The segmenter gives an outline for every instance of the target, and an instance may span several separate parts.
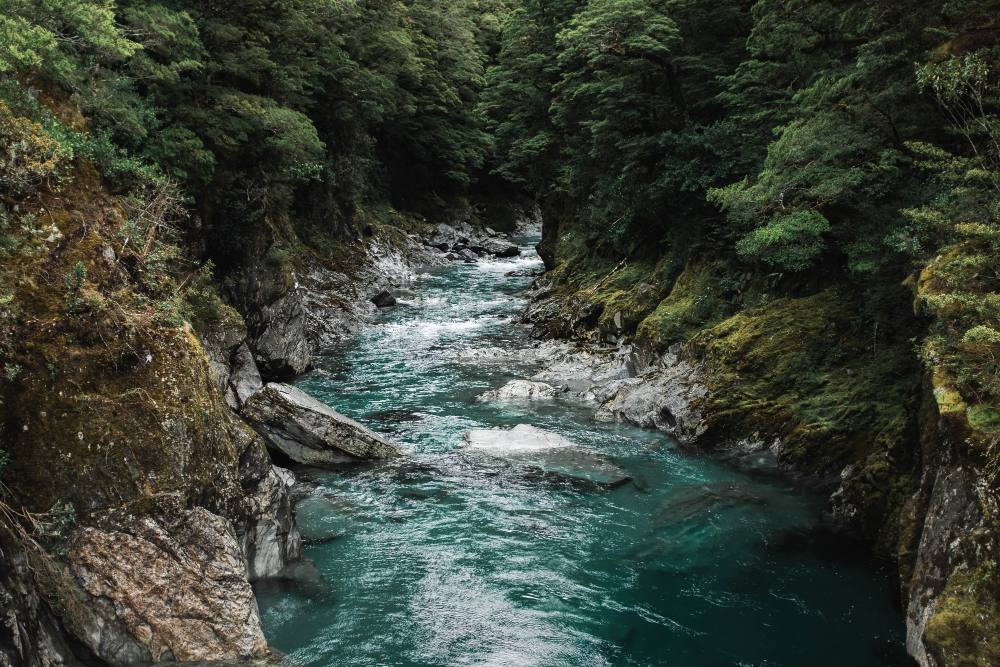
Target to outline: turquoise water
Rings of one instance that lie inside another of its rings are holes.
[[[531,345],[524,328],[510,319],[525,305],[519,297],[531,278],[504,276],[507,271],[540,268],[536,254],[494,263],[461,264],[425,271],[397,307],[380,315],[379,324],[344,343],[298,384],[309,393],[386,435],[410,455],[404,460],[308,474],[320,485],[317,494],[299,503],[299,525],[322,579],[262,582],[256,587],[267,638],[272,645],[305,665],[446,665],[553,666],[648,665],[695,666],[751,665],[868,666],[905,664],[903,619],[893,607],[889,580],[859,551],[822,531],[823,490],[771,474],[755,460],[681,449],[663,434],[588,421],[597,406],[570,395],[534,402],[474,403],[477,393],[532,374],[536,366],[514,362],[484,363],[454,358],[457,350],[493,347],[515,350]],[[529,423],[611,456],[632,480],[614,488],[541,467],[461,450],[461,435],[472,429]]]

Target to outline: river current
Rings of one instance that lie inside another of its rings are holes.
[[[305,557],[314,561],[319,575],[257,583],[256,591],[268,642],[303,665],[425,666],[468,665],[575,667],[611,665],[730,666],[906,666],[903,619],[894,606],[889,579],[864,554],[823,529],[822,513],[828,493],[728,454],[685,450],[661,433],[589,421],[598,406],[570,392],[550,399],[476,403],[475,395],[537,372],[538,366],[512,358],[502,362],[475,360],[462,351],[495,347],[513,351],[533,346],[525,327],[514,323],[531,277],[504,275],[542,268],[529,239],[521,239],[523,255],[515,259],[423,269],[397,306],[380,314],[376,325],[346,340],[297,385],[337,410],[384,434],[408,454],[406,459],[329,471],[305,471],[319,488],[297,505]],[[466,431],[528,423],[612,457],[631,479],[626,484],[604,485],[553,469],[471,452],[461,445]]]

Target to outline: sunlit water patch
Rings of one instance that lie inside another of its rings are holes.
[[[588,421],[596,406],[570,394],[544,400],[477,403],[474,396],[535,372],[529,356],[512,353],[532,344],[513,318],[525,305],[519,297],[532,278],[505,275],[539,269],[542,264],[527,244],[523,257],[489,263],[453,265],[423,272],[397,307],[382,314],[378,325],[346,341],[298,384],[309,393],[386,435],[410,455],[406,459],[334,472],[308,471],[318,490],[298,506],[306,557],[315,561],[320,576],[256,585],[267,637],[273,646],[305,665],[453,665],[554,666],[649,665],[695,666],[752,665],[905,665],[902,618],[893,607],[889,580],[860,553],[819,529],[824,494],[741,461],[684,451],[662,434]],[[466,431],[530,423],[589,449],[602,466],[612,461],[629,481],[606,485],[600,476],[462,446]]]

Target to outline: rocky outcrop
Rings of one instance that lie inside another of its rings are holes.
[[[25,315],[16,328],[0,331],[3,345],[18,357],[18,383],[3,387],[3,448],[10,456],[3,480],[16,513],[0,512],[0,610],[0,663],[12,665],[140,665],[160,661],[269,659],[248,576],[264,575],[299,554],[287,480],[272,468],[261,439],[238,419],[223,398],[228,388],[235,397],[251,394],[257,378],[250,342],[266,341],[266,328],[249,331],[238,313],[221,302],[212,286],[202,282],[192,297],[192,325],[169,317],[134,298],[130,290],[144,278],[104,249],[121,242],[124,217],[84,160],[57,192],[41,192],[39,199],[64,242],[23,264],[24,272],[47,271],[59,277],[82,265],[87,299],[67,314],[65,282],[58,280],[12,287],[7,304]],[[254,562],[248,564],[241,541]]]
[[[245,348],[247,330],[243,318],[232,308],[220,301],[212,304],[216,310],[216,316],[208,321],[200,320],[196,331],[209,362],[218,390],[223,394],[227,393],[235,355],[240,348]],[[253,363],[252,356],[249,361]]]
[[[44,601],[35,584],[34,576],[28,562],[24,545],[0,523],[0,664],[4,667],[39,667],[51,665],[64,665],[75,667],[82,665],[77,656],[81,651],[58,617]]]
[[[270,448],[277,450],[298,463],[325,466],[370,459],[395,457],[402,454],[381,436],[358,423],[340,414],[296,388],[284,384],[270,383],[261,391],[253,395],[244,407],[241,415],[265,440]]]
[[[262,657],[267,650],[254,597],[246,576],[246,564],[231,522],[200,507],[185,509],[179,496],[157,498],[155,508],[136,515],[126,508],[100,517],[93,526],[76,531],[69,545],[68,559],[71,569],[91,598],[86,608],[92,613],[70,621],[80,626],[77,635],[97,657],[116,667],[167,661],[215,660]]]
[[[396,300],[390,292],[384,289],[383,291],[371,298],[370,300],[375,306],[380,308],[389,307],[396,305]]]
[[[263,388],[264,384],[252,355],[246,343],[240,345],[233,354],[228,377],[224,391],[225,399],[230,408],[238,412],[252,395]]]
[[[599,335],[596,327],[603,310],[602,304],[593,302],[582,294],[572,294],[568,296],[549,296],[553,289],[551,281],[543,276],[535,281],[526,294],[532,301],[519,318],[522,323],[532,324],[532,337],[544,339],[583,339],[597,344]]]
[[[249,495],[248,520],[240,525],[237,531],[239,542],[247,561],[247,577],[250,582],[276,575],[301,557],[302,542],[296,523],[296,511],[291,492],[296,480],[291,472],[271,465],[265,476],[257,484]]]
[[[504,258],[515,257],[520,254],[520,250],[516,244],[512,243],[491,230],[474,227],[467,222],[460,222],[453,225],[439,224],[431,228],[427,234],[419,238],[428,247],[447,253],[453,253],[469,261],[474,261],[482,257]]]
[[[619,379],[591,391],[602,398],[602,404],[594,419],[598,421],[618,421],[645,428],[657,429],[672,436],[680,442],[692,443],[704,433],[706,426],[697,403],[708,394],[708,389],[700,381],[701,370],[699,366],[679,359],[678,354],[680,350],[678,346],[668,351],[657,364],[648,368],[640,378]]]
[[[417,267],[448,264],[443,252],[429,250],[417,238],[384,230],[377,233],[363,244],[353,247],[351,261],[340,265],[311,258],[304,261],[295,289],[306,310],[306,335],[311,352],[318,354],[329,349],[344,337],[370,326],[378,308],[371,300],[384,292],[394,298],[393,292],[414,278]]]
[[[927,510],[910,588],[909,600],[906,609],[907,651],[921,667],[937,667],[941,664],[928,650],[924,640],[928,622],[935,616],[937,602],[945,588],[950,575],[962,565],[967,556],[960,547],[968,534],[982,527],[985,520],[968,473],[961,466],[938,469]]]
[[[276,301],[260,309],[258,327],[263,330],[249,341],[259,370],[264,378],[286,378],[303,373],[311,367],[312,359],[306,333],[307,319],[307,312],[303,303],[297,294],[291,293],[283,296]]]

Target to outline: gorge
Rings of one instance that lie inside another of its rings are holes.
[[[450,0],[238,0],[0,0],[0,665],[618,665],[1000,665],[1000,506],[1000,17],[995,3],[978,0]]]

